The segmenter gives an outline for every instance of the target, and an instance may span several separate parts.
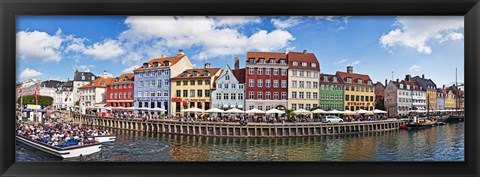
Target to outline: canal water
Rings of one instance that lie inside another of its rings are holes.
[[[100,152],[92,155],[70,159],[64,159],[63,161],[464,161],[464,123],[448,124],[431,128],[415,130],[397,130],[393,131],[358,134],[327,136],[284,138],[227,138],[171,135],[118,130],[112,130],[117,136],[117,141],[104,144]],[[41,152],[17,146],[16,151],[16,161],[61,161],[60,159]]]

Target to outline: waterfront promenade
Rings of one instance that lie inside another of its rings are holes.
[[[140,119],[126,119],[107,117],[101,117],[90,115],[83,115],[75,114],[73,118],[75,122],[85,124],[102,127],[119,129],[170,134],[204,136],[227,137],[288,137],[311,136],[333,135],[372,132],[398,130],[404,121],[400,120],[363,121],[361,122],[346,122],[338,124],[316,122],[294,123],[277,123],[273,124],[263,123],[248,123],[248,125],[241,125],[236,122],[186,122],[175,120],[164,119],[144,121]]]

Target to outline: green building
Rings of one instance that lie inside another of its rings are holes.
[[[342,82],[336,75],[326,74],[321,74],[320,77],[320,109],[326,110],[327,111],[335,109],[338,110],[344,110],[344,86]]]

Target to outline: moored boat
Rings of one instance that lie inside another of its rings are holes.
[[[101,143],[97,142],[81,145],[76,145],[64,147],[63,148],[54,146],[44,143],[40,141],[33,140],[22,136],[16,135],[16,140],[20,143],[27,146],[44,152],[61,158],[71,158],[88,155],[98,152],[101,150]]]
[[[451,123],[453,123],[464,122],[465,116],[463,115],[450,115],[446,120],[445,118],[444,122]]]
[[[432,127],[436,125],[437,124],[437,120],[434,118],[418,118],[415,116],[414,115],[413,120],[408,121],[406,125],[409,128],[421,128]]]
[[[112,135],[98,135],[100,136],[96,136],[95,135],[94,140],[101,143],[108,142],[112,142],[116,140],[116,136]]]

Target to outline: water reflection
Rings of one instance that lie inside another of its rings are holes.
[[[329,136],[285,138],[228,138],[172,135],[109,129],[117,135],[117,142],[104,144],[101,152],[88,156],[70,159],[64,161],[432,161],[464,161],[464,124],[460,123],[419,130],[401,130],[385,132],[375,132],[371,133]],[[60,159],[35,151],[17,147],[16,155],[18,161],[56,161]]]

